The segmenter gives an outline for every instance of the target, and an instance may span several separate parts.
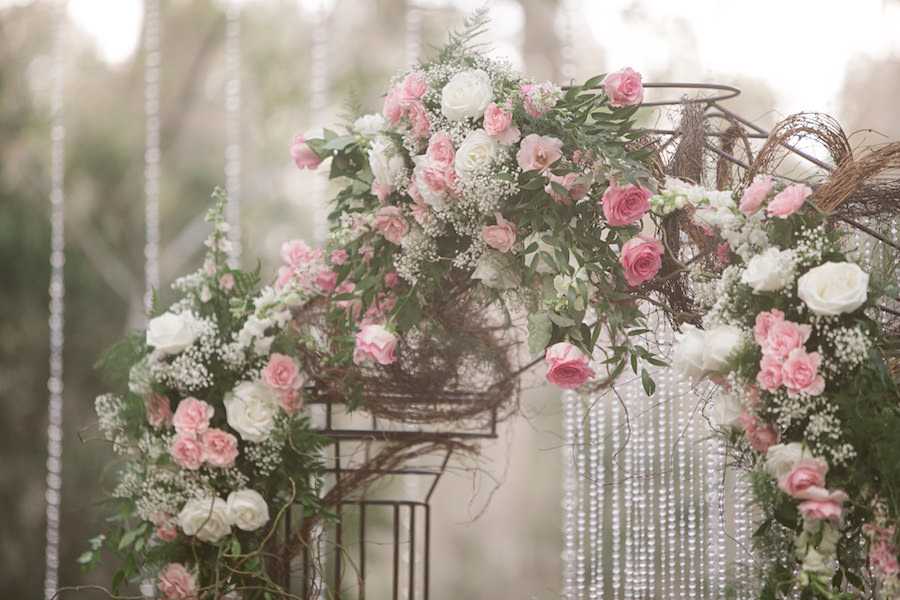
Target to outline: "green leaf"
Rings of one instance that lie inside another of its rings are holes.
[[[548,347],[551,340],[552,332],[552,324],[549,312],[542,312],[528,317],[528,341],[529,351],[532,358],[536,358]]]
[[[651,396],[654,394],[656,387],[655,383],[646,369],[642,369],[641,375],[642,385],[645,392],[647,396]]]
[[[342,151],[349,146],[357,142],[356,136],[352,135],[345,135],[343,136],[336,137],[323,144],[322,148],[326,150],[331,150]],[[317,147],[312,149],[317,150]]]
[[[568,317],[554,312],[546,313],[551,321],[558,326],[562,328],[568,328],[573,327],[576,325],[575,321]]]

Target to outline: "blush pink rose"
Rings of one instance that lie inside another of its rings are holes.
[[[628,67],[624,68],[626,69],[608,74],[602,82],[607,95],[610,100],[610,106],[615,107],[629,106],[641,103],[643,101],[644,93],[641,74]]]
[[[324,160],[307,144],[307,139],[301,135],[297,135],[290,148],[290,154],[299,169],[303,169],[307,168],[314,171]]]
[[[426,156],[430,164],[444,168],[453,164],[455,156],[455,150],[450,136],[445,132],[437,132],[431,136],[426,152]]]
[[[771,190],[773,181],[772,177],[765,175],[757,175],[751,184],[744,192],[739,203],[739,210],[744,213],[749,215],[757,212]]]
[[[793,398],[802,393],[814,396],[823,393],[825,386],[824,377],[817,372],[821,362],[821,356],[816,352],[808,353],[802,348],[796,348],[790,352],[782,367],[784,375],[784,384],[787,389],[789,396]]]
[[[849,498],[843,491],[837,491],[830,494],[830,498],[823,500],[807,500],[801,503],[798,508],[803,517],[809,519],[817,519],[824,520],[841,518],[842,512],[842,503]]]
[[[777,435],[770,427],[759,427],[759,423],[757,417],[745,411],[740,417],[740,422],[745,434],[746,438],[752,447],[762,454],[766,453],[769,447],[777,443]]]
[[[763,355],[760,364],[760,370],[757,376],[757,381],[762,389],[770,392],[774,392],[783,384],[784,376],[782,366],[782,362],[778,359],[770,355]]]
[[[158,429],[171,426],[173,417],[169,399],[163,396],[153,394],[144,398],[144,402],[148,421],[151,426]]]
[[[798,348],[803,348],[805,342],[809,339],[811,332],[811,326],[804,324],[799,324],[789,321],[782,321],[772,325],[768,332],[765,343],[762,347],[763,354],[768,354],[777,359],[784,360],[794,350]]]
[[[198,592],[194,578],[182,564],[178,563],[170,563],[159,572],[158,589],[165,595],[168,600],[186,600],[198,598]]]
[[[302,409],[304,403],[304,399],[298,390],[292,390],[294,389],[281,392],[278,396],[279,404],[286,413],[290,415],[294,415]]]
[[[372,228],[380,233],[390,242],[399,245],[404,237],[409,233],[409,224],[401,215],[400,209],[395,206],[383,206],[376,211],[374,220],[372,222]]]
[[[234,466],[238,453],[238,440],[234,435],[216,428],[210,428],[200,436],[200,441],[204,449],[205,460],[206,464],[214,467],[223,468],[229,468]]]
[[[777,309],[772,309],[771,311],[759,313],[755,319],[754,336],[756,341],[761,347],[765,346],[769,331],[775,323],[784,322],[784,313]]]
[[[563,142],[557,138],[535,134],[530,134],[521,141],[519,150],[516,155],[518,165],[524,171],[534,170],[547,171],[551,165],[562,158],[562,148]]]
[[[173,422],[176,432],[183,434],[197,435],[206,430],[209,426],[210,420],[214,414],[214,408],[204,401],[189,397],[182,400],[179,404],[173,417]]]
[[[513,223],[503,218],[498,211],[494,215],[496,219],[497,225],[493,226],[486,226],[482,227],[482,237],[485,243],[503,253],[507,252],[512,248],[516,241],[516,228]]]
[[[295,271],[293,267],[287,266],[283,266],[278,268],[278,273],[274,287],[277,292],[281,292],[295,276]]]
[[[283,261],[287,264],[293,267],[299,267],[308,264],[313,258],[314,252],[303,240],[295,239],[282,244],[280,255]]]
[[[373,180],[370,190],[373,195],[379,200],[379,203],[384,204],[388,197],[389,193],[384,187],[379,184],[377,180]]]
[[[380,325],[374,324],[370,324],[362,327],[360,331],[356,334],[356,350],[383,365],[389,365],[397,360],[393,353],[398,343],[397,337]]]
[[[640,219],[650,209],[649,198],[653,195],[650,190],[642,186],[636,187],[630,184],[623,187],[619,187],[616,180],[612,179],[601,200],[603,212],[608,224],[612,226],[632,225]]]
[[[174,438],[170,449],[170,453],[177,464],[186,469],[191,470],[197,470],[204,462],[206,458],[204,447],[195,435],[178,433]]]
[[[663,243],[658,239],[646,236],[638,236],[624,243],[620,260],[625,270],[625,277],[628,284],[632,286],[637,286],[653,278],[661,267],[661,257],[664,252]]]
[[[261,377],[265,384],[275,391],[283,391],[293,389],[299,389],[303,384],[303,379],[301,375],[299,366],[291,357],[277,353],[273,353],[270,357],[268,362],[261,372]]]
[[[809,499],[805,493],[809,488],[824,486],[825,476],[829,467],[824,461],[816,459],[800,459],[793,464],[790,471],[782,475],[778,480],[778,487],[783,491],[794,498],[803,499]]]
[[[320,272],[316,277],[314,283],[326,292],[333,290],[337,282],[338,273],[329,269]]]
[[[767,206],[767,211],[770,216],[775,216],[781,218],[785,218],[799,210],[802,206],[805,200],[811,193],[811,189],[807,186],[803,184],[796,184],[787,187],[776,195]]]
[[[585,196],[589,186],[583,183],[576,183],[581,174],[570,172],[563,176],[551,174],[549,175],[545,190],[556,203],[563,205],[571,205],[572,201],[577,201]],[[565,194],[558,191],[557,185],[562,186],[565,190]]]
[[[516,127],[512,125],[512,112],[511,103],[507,102],[504,106],[498,106],[495,102],[491,102],[485,110],[483,128],[492,139],[503,145],[511,145],[519,141],[521,134],[520,130]]]
[[[177,536],[178,529],[176,519],[170,515],[164,512],[158,512],[153,515],[152,522],[157,528],[154,533],[158,537],[163,541],[170,542],[174,540]]]
[[[590,366],[590,357],[568,342],[559,342],[547,348],[545,355],[545,362],[548,366],[546,377],[547,381],[565,389],[574,389],[595,376],[595,372]]]

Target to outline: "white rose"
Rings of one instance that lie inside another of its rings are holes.
[[[721,389],[713,399],[713,404],[710,417],[714,425],[720,428],[741,429],[740,417],[745,411],[744,407],[737,396]]]
[[[819,315],[835,315],[852,312],[864,304],[867,298],[869,276],[857,264],[846,262],[828,262],[810,270],[799,278],[797,283],[798,295],[812,312]]]
[[[492,250],[486,250],[478,262],[476,268],[472,275],[472,279],[481,280],[486,287],[496,289],[508,289],[516,286],[519,282],[518,276],[512,258],[507,254]]]
[[[445,117],[452,121],[460,120],[468,117],[475,118],[481,117],[490,103],[494,98],[489,76],[481,69],[476,70],[461,72],[453,76],[443,88],[441,94],[441,110]]]
[[[706,332],[703,353],[703,363],[705,370],[722,372],[727,363],[727,358],[742,342],[742,337],[741,330],[735,327],[728,325],[720,325],[710,331]]]
[[[382,135],[376,136],[368,153],[370,167],[377,182],[386,192],[390,193],[396,190],[400,178],[405,168],[403,157],[390,139]]]
[[[146,343],[164,354],[178,354],[193,344],[196,336],[194,329],[194,316],[189,312],[177,314],[167,312],[150,320],[148,324],[146,335]]]
[[[705,372],[703,357],[705,342],[705,332],[690,324],[683,324],[682,332],[676,335],[676,343],[673,349],[674,358],[671,366],[679,373],[692,379],[699,379]]]
[[[764,252],[751,258],[741,277],[741,282],[750,286],[755,293],[774,291],[780,290],[789,283],[793,275],[793,255],[784,253],[775,248],[769,248]]]
[[[269,519],[268,505],[261,494],[251,489],[242,489],[230,493],[227,499],[227,506],[231,524],[245,531],[255,531],[267,523]]]
[[[555,256],[555,250],[553,246],[545,242],[541,237],[549,232],[536,232],[526,237],[523,242],[525,250],[534,243],[537,243],[537,249],[526,254],[526,264],[529,268],[535,261],[539,261],[534,271],[541,274],[552,274],[557,272],[542,256],[541,253],[546,252],[551,256]]]
[[[210,543],[216,542],[231,532],[231,523],[227,503],[219,497],[212,498],[192,499],[187,501],[178,516],[178,524],[186,535],[193,536]]]
[[[244,440],[258,443],[265,440],[274,425],[274,418],[279,408],[278,402],[268,387],[261,380],[252,382],[243,382],[237,385],[233,391],[225,394],[223,402],[225,406],[228,425],[238,432]]]
[[[800,443],[795,442],[785,444],[779,443],[769,447],[766,454],[766,471],[775,478],[779,478],[790,471],[794,463],[802,459],[813,459],[813,454]]]
[[[495,141],[482,129],[478,129],[469,133],[456,152],[454,166],[461,181],[469,182],[475,174],[486,171],[498,156],[502,145]]]
[[[387,124],[386,119],[380,114],[376,113],[374,114],[367,114],[356,119],[353,125],[353,129],[361,135],[374,136],[385,128]]]

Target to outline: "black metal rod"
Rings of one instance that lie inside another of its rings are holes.
[[[431,532],[430,519],[430,505],[426,503],[424,506],[425,518],[424,561],[423,586],[424,600],[428,600],[429,596],[430,574],[430,536]]]
[[[360,583],[360,600],[364,600],[365,596],[366,566],[366,507],[365,503],[360,503],[359,541],[360,548],[359,551]]]
[[[409,590],[408,597],[411,600],[415,600],[415,569],[416,565],[415,556],[415,549],[416,527],[415,529],[416,514],[414,505],[409,505],[409,517],[410,521],[409,530],[409,537],[410,541],[409,552]]]
[[[395,503],[393,509],[393,591],[392,600],[398,600],[399,578],[399,505]]]
[[[454,449],[450,448],[447,452],[440,468],[436,475],[434,480],[426,495],[424,502],[425,506],[427,506],[433,493],[434,492],[438,482],[443,474],[451,456]]]

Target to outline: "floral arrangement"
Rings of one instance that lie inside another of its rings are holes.
[[[150,320],[146,329],[117,346],[104,361],[112,374],[127,374],[127,391],[103,395],[95,400],[100,431],[125,461],[111,499],[117,511],[110,532],[91,540],[92,549],[79,559],[87,568],[98,563],[104,548],[122,556],[124,567],[113,580],[112,593],[135,576],[155,579],[163,597],[171,599],[207,597],[259,597],[280,589],[272,579],[269,544],[281,538],[285,515],[298,505],[300,516],[320,512],[323,467],[318,456],[326,440],[314,432],[303,413],[305,377],[292,355],[295,341],[289,326],[292,308],[303,300],[297,293],[267,286],[256,292],[257,275],[230,269],[225,262],[228,245],[221,193],[216,207],[207,216],[215,228],[206,243],[209,248],[203,267],[173,284],[183,297]]]
[[[322,138],[297,137],[291,150],[299,168],[317,168],[324,159],[331,158],[330,177],[345,183],[335,200],[330,237],[333,267],[326,277],[335,308],[330,321],[343,323],[342,338],[353,345],[333,356],[332,365],[350,357],[361,368],[390,365],[428,329],[434,337],[451,337],[455,327],[494,305],[504,315],[528,311],[528,341],[532,356],[545,358],[548,380],[564,388],[577,388],[597,374],[590,361],[603,332],[613,342],[604,358],[613,376],[642,359],[656,360],[645,348],[632,343],[629,334],[642,332],[643,315],[631,300],[636,290],[660,271],[664,249],[660,240],[640,234],[653,188],[648,169],[649,151],[632,148],[639,136],[630,120],[643,97],[640,74],[628,68],[564,90],[549,82],[537,83],[467,47],[468,35],[461,35],[435,58],[392,80],[381,112],[360,117],[342,134],[327,129]],[[446,310],[444,327],[436,330],[425,322]],[[506,331],[512,324],[508,315],[498,329]],[[480,302],[475,310],[469,302],[473,297]]]
[[[768,176],[757,176],[741,194],[707,189],[672,179],[650,201],[659,215],[687,209],[694,223],[717,241],[721,273],[695,267],[690,274],[702,315],[702,328],[685,324],[673,350],[673,367],[697,381],[707,378],[719,386],[711,401],[711,420],[729,441],[733,457],[747,472],[762,521],[753,538],[764,565],[761,598],[797,597],[812,598],[900,597],[897,521],[900,516],[900,447],[895,440],[900,421],[899,393],[884,362],[891,349],[874,307],[881,296],[896,297],[896,289],[884,288],[852,259],[846,240],[810,200],[812,190],[802,183],[786,185]]]

